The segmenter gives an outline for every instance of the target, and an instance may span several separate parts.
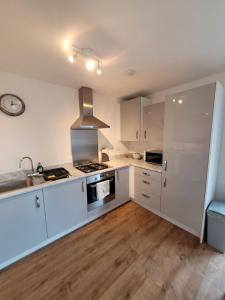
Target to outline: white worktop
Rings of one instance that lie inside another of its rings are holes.
[[[109,167],[110,168],[90,173],[84,173],[74,168],[72,163],[68,163],[60,165],[54,167],[63,167],[68,170],[71,175],[69,178],[62,179],[53,181],[45,181],[41,178],[37,177],[32,180],[34,185],[27,187],[21,188],[16,190],[0,193],[0,200],[6,198],[28,192],[33,191],[50,186],[64,183],[73,180],[85,178],[92,175],[117,169],[132,166],[144,168],[153,171],[158,172],[162,172],[162,167],[160,166],[147,163],[145,161],[122,157],[123,158],[117,158],[106,162]],[[0,182],[10,178],[10,175],[14,179],[24,177],[24,173],[20,172],[11,173],[6,175],[1,173],[0,178]]]

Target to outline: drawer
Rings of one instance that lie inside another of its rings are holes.
[[[146,192],[138,190],[136,190],[135,193],[135,197],[134,201],[136,202],[145,208],[149,210],[153,209],[154,210],[160,211],[160,196],[150,194]]]
[[[145,191],[152,194],[160,196],[161,194],[161,181],[156,181],[151,179],[153,178],[150,177],[146,178],[142,176],[136,175],[135,178],[135,190]]]
[[[137,167],[135,167],[135,174],[141,176],[142,176],[146,178],[151,178],[153,180],[161,182],[161,174],[160,172],[152,171],[150,170]]]

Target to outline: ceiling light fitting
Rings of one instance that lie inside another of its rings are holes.
[[[85,65],[88,71],[92,72],[92,71],[96,70],[96,73],[99,75],[103,74],[102,73],[101,65],[102,63],[101,58],[96,55],[93,49],[87,48],[79,48],[72,45],[72,52],[68,57],[69,62],[73,64],[76,60],[77,60],[78,56],[82,57],[86,59]]]

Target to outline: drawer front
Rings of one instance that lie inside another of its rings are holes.
[[[161,181],[155,181],[151,179],[151,177],[146,178],[142,176],[136,175],[135,178],[135,190],[145,191],[152,194],[160,196],[161,194]]]
[[[141,176],[142,176],[147,179],[147,178],[151,178],[153,180],[161,182],[161,173],[159,172],[153,171],[146,169],[135,167],[135,174]]]
[[[135,193],[135,202],[136,202],[145,208],[151,210],[151,209],[155,210],[160,211],[160,196],[155,195],[151,194],[148,193],[144,191],[136,190]]]

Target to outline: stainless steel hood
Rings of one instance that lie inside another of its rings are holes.
[[[93,116],[93,101],[92,88],[82,87],[79,90],[79,99],[80,113],[80,117],[75,121],[71,127],[71,129],[91,129],[104,128],[108,128],[111,126],[109,126],[97,118]]]

